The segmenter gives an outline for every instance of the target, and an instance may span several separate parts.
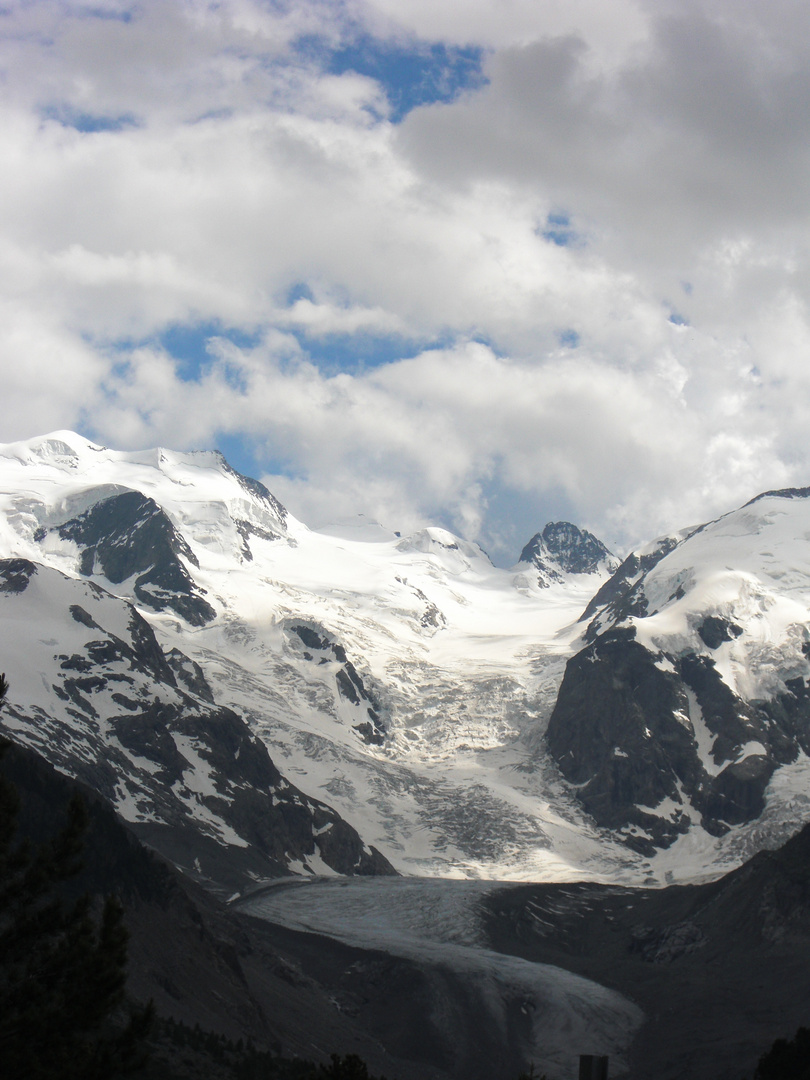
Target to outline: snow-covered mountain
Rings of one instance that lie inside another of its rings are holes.
[[[315,532],[294,519],[261,484],[236,474],[218,453],[119,452],[94,445],[70,432],[0,447],[0,555],[36,566],[35,590],[2,593],[8,615],[0,624],[0,656],[12,684],[5,721],[17,739],[36,746],[61,768],[90,779],[106,744],[130,781],[106,784],[122,814],[145,830],[169,819],[154,790],[164,782],[205,820],[208,836],[237,847],[254,841],[224,813],[231,765],[212,771],[206,751],[192,742],[193,710],[184,713],[178,694],[194,699],[197,715],[211,708],[230,710],[261,741],[284,780],[313,800],[327,804],[400,871],[508,876],[584,873],[593,860],[632,868],[638,860],[619,844],[608,844],[583,814],[550,762],[534,762],[524,740],[548,718],[573,640],[582,632],[575,620],[606,574],[580,573],[541,589],[534,568],[497,569],[479,548],[435,527],[403,537],[362,520]],[[114,653],[92,643],[103,638],[91,622],[122,640],[134,615],[154,638],[155,663],[174,677],[145,676],[137,691],[114,688],[105,666]],[[153,682],[156,696],[184,717],[185,728],[162,729],[153,738],[174,761],[172,773],[128,745],[107,718],[142,711]],[[289,851],[290,865],[342,869],[317,852]],[[80,668],[81,686],[65,690],[65,657]],[[90,595],[110,609],[109,628],[93,612]],[[200,740],[210,722],[199,719]],[[89,612],[84,623],[69,612]]]
[[[537,580],[540,587],[547,587],[555,582],[564,583],[573,575],[592,575],[603,577],[616,571],[621,563],[593,534],[567,522],[553,522],[547,524],[542,532],[535,535],[524,548],[519,562],[532,564],[538,571]]]
[[[634,553],[621,566],[596,538],[568,523],[552,523],[530,541],[513,570],[495,568],[480,548],[435,527],[403,537],[363,518],[314,531],[295,519],[260,483],[237,474],[218,453],[118,452],[62,432],[0,448],[0,665],[12,684],[2,723],[12,736],[102,791],[151,843],[223,884],[280,871],[386,872],[517,878],[593,878],[629,882],[714,873],[762,845],[775,843],[810,812],[799,793],[805,762],[801,694],[810,570],[800,556],[807,499],[777,493],[719,521]]]
[[[547,734],[547,745],[584,806],[603,825],[622,831],[631,845],[648,852],[693,831],[696,824],[712,835],[733,839],[734,827],[777,816],[788,830],[807,818],[808,803],[804,785],[810,734],[810,488],[768,492],[714,522],[659,540],[629,557],[590,602],[583,616],[586,645],[568,664]]]
[[[95,789],[118,809],[138,834],[180,865],[220,884],[237,884],[247,875],[264,877],[288,870],[291,865],[343,873],[394,873],[392,867],[328,806],[307,796],[280,775],[265,747],[236,712],[216,704],[202,669],[176,648],[163,651],[149,625],[133,605],[112,595],[91,581],[77,580],[59,570],[19,558],[0,559],[0,603],[3,663],[15,687],[3,713],[3,726],[10,736],[32,747],[57,766]]]

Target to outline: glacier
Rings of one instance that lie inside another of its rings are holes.
[[[758,816],[711,833],[676,776],[667,801],[642,809],[648,818],[682,820],[674,842],[631,846],[628,831],[595,820],[549,750],[546,735],[570,663],[610,632],[629,631],[662,676],[680,669],[685,655],[702,657],[742,703],[773,695],[810,673],[803,646],[810,617],[810,567],[804,550],[810,530],[810,499],[776,493],[706,526],[685,530],[632,553],[622,565],[588,533],[589,561],[577,562],[573,525],[537,535],[515,568],[495,568],[480,547],[433,526],[404,537],[362,517],[314,530],[294,518],[261,483],[236,473],[218,452],[114,451],[66,431],[0,447],[0,558],[42,567],[30,594],[1,591],[0,665],[11,676],[7,729],[69,772],[90,776],[87,744],[76,736],[73,766],[64,745],[71,729],[113,739],[121,774],[112,799],[123,817],[146,828],[166,820],[137,790],[162,763],[124,749],[105,728],[112,690],[88,682],[77,701],[65,699],[63,662],[92,643],[69,612],[80,591],[92,590],[105,610],[105,633],[121,638],[134,613],[145,623],[187,701],[196,702],[200,735],[204,735],[204,704],[231,711],[268,752],[283,781],[313,803],[330,808],[401,874],[433,877],[663,884],[717,876],[761,847],[775,846],[808,817],[806,752],[800,747],[772,771]],[[243,822],[225,808],[228,777],[199,751],[192,729],[169,732],[182,782],[175,792],[209,838],[227,849],[250,847]],[[734,746],[734,759],[711,762],[713,735],[694,702],[682,715],[706,772],[761,756],[757,737]],[[322,856],[330,834],[312,825],[317,851],[278,853],[289,870],[334,873]],[[712,617],[745,629],[710,647]],[[609,749],[615,763],[630,758],[618,739]],[[42,732],[62,731],[60,754]],[[136,696],[145,700],[150,690],[144,674]]]

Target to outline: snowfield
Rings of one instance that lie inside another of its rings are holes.
[[[288,781],[335,809],[403,874],[502,880],[589,880],[660,884],[716,876],[760,846],[775,846],[808,817],[805,755],[777,771],[768,789],[764,815],[719,837],[705,833],[697,823],[669,849],[650,858],[637,854],[594,825],[548,755],[543,738],[568,659],[583,646],[583,610],[611,572],[565,573],[545,587],[532,563],[497,569],[477,546],[434,527],[403,537],[363,518],[314,531],[291,516],[261,484],[237,475],[217,452],[177,453],[161,449],[129,453],[97,446],[69,431],[0,447],[0,558],[23,558],[47,569],[26,602],[0,624],[0,667],[10,674],[10,727],[47,754],[47,739],[36,738],[36,716],[57,717],[64,731],[90,725],[103,732],[108,705],[81,717],[55,693],[61,656],[89,641],[75,621],[53,622],[54,598],[74,584],[97,587],[134,605],[167,655],[174,649],[199,666],[217,701],[246,719]],[[648,615],[632,618],[638,640],[653,651],[704,650],[697,628],[708,612],[744,626],[746,632],[715,649],[718,668],[729,686],[745,698],[768,695],[808,669],[803,652],[810,622],[810,499],[768,496],[706,527],[681,534],[680,543],[643,578]],[[187,766],[182,773],[184,798],[210,816],[217,779],[188,738],[174,744]],[[151,513],[164,545],[154,562],[113,581],[110,567]],[[96,538],[94,513],[129,491],[153,500],[119,537]],[[148,819],[149,813],[122,781],[115,798],[126,818]],[[711,738],[696,710],[689,716],[702,757],[711,768]],[[207,832],[239,847],[245,838],[210,819]],[[125,617],[109,598],[106,627]],[[1,597],[8,613],[17,601]]]

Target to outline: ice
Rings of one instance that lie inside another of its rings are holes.
[[[763,824],[739,827],[720,842],[696,829],[650,862],[597,831],[549,759],[542,739],[568,659],[583,645],[581,615],[602,578],[578,574],[540,590],[532,573],[495,568],[478,547],[435,527],[402,538],[365,518],[310,529],[237,477],[218,454],[111,450],[65,431],[0,448],[0,557],[21,556],[41,566],[24,599],[0,595],[0,667],[12,675],[11,706],[54,717],[78,732],[81,725],[54,696],[61,656],[82,652],[96,633],[68,615],[71,586],[81,586],[81,605],[106,632],[127,640],[129,608],[89,589],[79,572],[79,551],[52,529],[101,497],[138,489],[162,506],[200,563],[187,569],[219,613],[209,625],[191,628],[174,613],[140,609],[166,651],[175,647],[200,664],[219,704],[232,707],[249,721],[283,773],[310,795],[332,805],[404,873],[499,879],[640,881],[664,868],[678,877],[708,872],[698,861],[737,859],[760,837],[785,831],[784,816],[805,809],[799,794],[773,777]],[[679,656],[691,650],[711,657],[725,681],[747,701],[783,692],[786,678],[810,678],[810,665],[802,650],[810,635],[810,500],[769,495],[715,522],[670,538],[677,545],[644,577],[649,616],[630,621],[662,670],[675,673]],[[326,654],[310,659],[290,631],[299,622],[340,644],[374,701],[386,733],[383,745],[366,744],[356,728],[367,716],[365,699],[358,705],[339,695],[335,679],[343,663]],[[222,796],[192,740],[183,750],[190,763],[183,785],[195,814],[206,815],[206,802]],[[707,615],[718,616],[744,631],[712,651],[697,632]],[[713,774],[712,736],[694,700],[682,721],[695,731],[701,760]],[[114,588],[130,602],[132,581]],[[761,752],[751,744],[741,754]]]
[[[810,666],[800,658],[810,614],[810,499],[769,494],[692,532],[646,575],[643,589],[648,602],[648,617],[630,619],[639,641],[656,653],[660,648],[675,656],[688,650],[709,653],[728,685],[746,700],[772,696],[784,687],[784,677],[776,673],[787,668],[791,675],[810,675]],[[707,615],[723,618],[743,631],[713,651],[706,647],[696,630]]]
[[[574,1076],[579,1053],[609,1054],[613,1071],[620,1072],[626,1067],[625,1053],[644,1018],[641,1009],[623,996],[596,983],[550,965],[534,963],[495,952],[487,947],[480,905],[485,896],[499,886],[493,883],[440,880],[377,879],[280,881],[235,904],[240,910],[296,930],[324,934],[356,947],[385,951],[428,967],[449,970],[464,980],[465,993],[471,995],[505,1042],[514,1036],[506,1013],[516,1003],[531,1020],[531,1044],[528,1052],[538,1072]]]

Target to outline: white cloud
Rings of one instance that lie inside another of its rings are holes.
[[[136,443],[198,444],[201,436],[211,444],[219,432],[245,431],[274,461],[289,462],[294,471],[264,478],[297,515],[315,523],[362,511],[400,530],[440,519],[468,536],[479,538],[497,557],[509,561],[529,536],[487,518],[489,493],[496,488],[524,507],[515,520],[524,531],[545,523],[537,518],[544,500],[563,500],[586,524],[608,529],[611,541],[622,546],[651,526],[654,532],[693,521],[708,507],[719,511],[766,485],[768,476],[786,482],[790,471],[777,460],[773,424],[763,425],[753,438],[748,429],[758,404],[746,374],[740,376],[734,400],[706,399],[705,408],[688,408],[672,359],[641,375],[579,357],[564,363],[516,363],[477,343],[436,351],[360,373],[325,375],[303,357],[290,339],[280,336],[248,352],[221,341],[209,369],[198,383],[181,385],[168,357],[144,351],[132,357],[132,375],[118,384],[114,403],[95,412],[100,434],[109,439],[125,430]]]
[[[77,428],[84,426],[97,405],[103,400],[102,385],[109,371],[110,364],[79,337],[66,332],[64,326],[49,318],[47,311],[32,312],[20,309],[13,299],[0,301],[0,369],[3,391],[2,430],[5,441],[14,441],[64,427]]]
[[[622,62],[648,34],[648,19],[641,4],[630,0],[615,0],[609,5],[602,0],[570,0],[538,4],[536,0],[444,0],[440,4],[427,0],[410,0],[406,5],[397,0],[368,0],[359,10],[375,14],[385,29],[398,28],[427,40],[438,40],[455,45],[470,45],[494,49],[527,44],[545,37],[562,37],[575,33],[587,38],[593,60],[603,66],[612,67]]]
[[[808,480],[810,405],[808,97],[810,54],[799,4],[676,0],[537,4],[528,0],[269,4],[243,0],[211,4],[142,0],[129,19],[92,17],[84,5],[42,1],[0,15],[3,94],[0,103],[0,367],[15,409],[3,421],[8,439],[55,427],[82,426],[116,444],[210,445],[225,433],[253,440],[260,462],[285,462],[274,484],[306,520],[367,512],[400,528],[438,518],[505,554],[552,513],[567,513],[620,544],[717,513],[765,488]],[[344,44],[363,29],[388,34],[403,48],[416,40],[483,47],[489,84],[391,123],[383,86],[368,76],[320,71],[316,52],[292,48],[302,34]],[[221,340],[193,376],[153,341],[168,325],[222,324],[262,342],[243,352]],[[377,334],[420,354],[375,367],[361,346]],[[294,335],[308,342],[341,338],[340,359],[318,369]],[[563,247],[545,235],[549,213],[567,221],[580,243]],[[345,362],[356,340],[359,362]]]
[[[302,297],[286,309],[279,309],[274,320],[277,326],[300,327],[313,337],[341,334],[370,333],[408,335],[408,326],[403,320],[379,307],[367,308],[355,305],[346,307],[331,302],[316,302]]]
[[[497,51],[489,60],[490,86],[450,106],[434,106],[412,113],[402,128],[403,147],[426,173],[463,186],[485,177],[544,194],[591,223],[600,248],[612,263],[631,268],[657,287],[672,287],[714,251],[750,240],[757,259],[762,245],[782,258],[796,247],[796,231],[807,236],[806,208],[810,185],[807,98],[810,83],[808,50],[797,4],[756,5],[663,4],[649,20],[647,40],[626,65],[608,72],[591,68],[587,39],[576,34],[540,39]]]

